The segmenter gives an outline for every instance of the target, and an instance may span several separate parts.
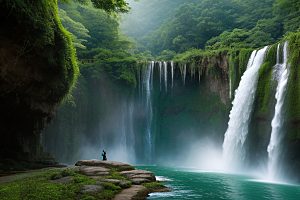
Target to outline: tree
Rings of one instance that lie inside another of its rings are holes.
[[[124,13],[128,13],[130,9],[129,4],[124,0],[58,0],[58,2],[65,3],[75,2],[81,4],[85,4],[85,5],[91,2],[95,8],[102,9],[106,11],[107,12]]]
[[[276,0],[275,4],[274,5],[274,15],[276,15],[278,16],[280,21],[282,21],[284,32],[295,32],[299,29],[300,19],[300,4],[299,0]]]
[[[72,40],[73,48],[74,46],[77,50],[80,49],[86,49],[86,46],[81,43],[86,42],[87,42],[87,38],[90,38],[90,35],[87,33],[89,32],[82,23],[78,22],[76,22],[70,18],[64,10],[60,9],[58,9],[58,12],[60,20],[64,27],[65,28],[70,32]]]

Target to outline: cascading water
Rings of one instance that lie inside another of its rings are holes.
[[[154,62],[149,63],[151,64],[145,66],[145,68],[142,72],[142,79],[143,85],[142,83],[143,92],[145,92],[145,97],[144,95],[145,102],[146,122],[146,148],[147,156],[146,154],[147,160],[148,161],[152,160],[151,159],[152,151],[152,136],[151,132],[153,115],[152,95],[153,83],[153,78]],[[160,82],[161,80],[161,63],[159,64],[160,70]]]
[[[160,85],[160,90],[161,92],[161,88],[162,76],[162,62],[161,61],[157,62],[159,63],[159,71]]]
[[[181,74],[183,82],[183,85],[185,85],[186,75],[186,67],[187,67],[185,63],[183,67],[181,70]]]
[[[175,62],[171,61],[171,73],[172,83],[172,87],[173,89],[174,81],[174,63]]]
[[[255,56],[252,64],[245,72],[242,77],[238,88],[236,91],[232,109],[229,115],[230,119],[228,123],[228,128],[225,135],[223,146],[223,159],[225,166],[225,170],[234,171],[240,171],[242,163],[245,157],[244,143],[246,139],[248,131],[248,127],[252,111],[253,104],[258,80],[258,71],[261,65],[263,64],[266,52],[269,47],[265,47],[258,51]],[[248,62],[252,62],[251,57]]]
[[[251,55],[248,62],[246,70],[247,69],[249,69],[253,64],[255,56],[256,56],[257,50],[254,50],[251,54]]]
[[[285,111],[284,106],[286,91],[287,81],[288,83],[289,70],[287,66],[287,58],[288,60],[287,48],[288,44],[285,42],[283,50],[283,63],[279,63],[279,49],[280,45],[278,45],[277,50],[277,63],[275,66],[275,77],[278,82],[278,86],[277,86],[275,98],[278,100],[275,106],[275,112],[274,117],[271,123],[272,129],[271,135],[270,142],[267,149],[268,153],[268,180],[274,181],[279,178],[280,172],[279,173],[280,159],[279,161],[281,150],[281,142],[283,138],[284,134],[282,129],[283,127]]]
[[[167,62],[164,62],[164,76],[165,88],[166,93],[167,91]]]

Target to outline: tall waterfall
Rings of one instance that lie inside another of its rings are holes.
[[[277,179],[279,174],[280,162],[281,142],[284,135],[284,131],[282,130],[284,121],[285,112],[284,105],[286,93],[286,88],[288,80],[289,72],[287,65],[287,61],[288,57],[287,48],[288,44],[285,42],[283,50],[283,63],[280,63],[279,54],[279,49],[280,45],[278,43],[277,52],[277,62],[275,66],[275,76],[278,82],[278,86],[277,86],[275,98],[278,100],[275,106],[275,112],[274,117],[271,123],[272,129],[271,135],[270,142],[267,149],[268,153],[268,178],[273,181]]]
[[[160,85],[160,90],[161,92],[161,88],[162,76],[162,62],[159,61],[158,64],[159,62],[159,71]]]
[[[254,50],[251,54],[251,55],[248,62],[246,70],[247,69],[249,69],[253,64],[255,56],[256,56],[257,50]]]
[[[183,85],[185,85],[186,77],[186,69],[187,67],[185,63],[182,67],[181,71],[181,75],[183,83]]]
[[[172,83],[172,87],[173,89],[174,81],[174,63],[175,62],[171,61],[171,75]]]
[[[258,78],[258,72],[261,65],[263,64],[266,52],[269,47],[265,47],[258,51],[255,56],[251,65],[245,72],[242,77],[234,98],[233,105],[232,109],[229,115],[230,119],[228,123],[228,128],[225,134],[225,137],[223,145],[223,156],[224,162],[226,166],[226,170],[235,171],[240,170],[242,166],[242,163],[245,157],[245,152],[244,143],[246,139],[248,131],[248,126],[250,121],[255,94],[257,86]],[[251,57],[248,62],[252,62]]]
[[[167,72],[167,62],[164,62],[164,77],[165,89],[166,93],[167,91],[167,80],[168,82],[167,77],[168,73]]]
[[[146,65],[142,72],[142,85],[143,97],[145,105],[146,121],[146,150],[147,154],[146,156],[148,161],[150,161],[152,153],[152,136],[151,132],[153,115],[153,105],[152,98],[153,82],[153,78],[154,62],[153,61],[148,65]],[[159,63],[160,75],[160,83],[161,81],[161,63]]]

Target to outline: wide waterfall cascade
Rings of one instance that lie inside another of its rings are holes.
[[[232,109],[229,116],[228,128],[225,134],[223,145],[223,159],[225,166],[225,170],[236,172],[241,170],[242,164],[245,157],[245,152],[244,143],[246,139],[248,132],[248,127],[250,120],[252,112],[252,108],[256,91],[258,79],[258,73],[259,69],[263,63],[268,48],[267,46],[257,52],[253,60],[252,65],[244,72],[237,90],[236,91]],[[249,62],[252,62],[251,58],[250,56]]]
[[[285,112],[284,104],[289,73],[289,68],[287,65],[288,56],[287,49],[288,44],[289,43],[285,42],[283,50],[283,63],[279,63],[279,44],[277,50],[277,63],[275,67],[275,76],[278,82],[278,86],[277,86],[275,98],[278,100],[275,106],[275,112],[274,117],[271,123],[272,129],[271,135],[270,142],[267,149],[268,153],[268,179],[272,181],[276,181],[279,177],[280,173],[280,154],[282,149],[281,146],[281,142],[283,138],[284,134],[283,127]]]

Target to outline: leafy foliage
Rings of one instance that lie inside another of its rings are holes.
[[[92,3],[95,8],[101,9],[106,11],[107,12],[121,13],[125,13],[129,12],[130,8],[125,0],[58,0],[58,2],[65,3],[75,2],[81,4],[85,5],[91,3]]]
[[[180,3],[177,1],[165,0],[166,5],[170,5],[170,9],[167,14],[162,15],[158,13],[161,9],[165,9],[160,2],[155,0],[151,2],[151,7],[156,8],[157,12],[148,13],[147,17],[151,19],[159,16],[165,19],[150,27],[151,30],[145,29],[142,34],[141,31],[133,29],[133,33],[126,35],[135,37],[140,45],[139,48],[139,54],[148,50],[155,56],[159,56],[166,51],[174,51],[177,53],[182,53],[188,51],[192,48],[210,50],[227,49],[257,48],[275,43],[280,40],[284,34],[297,31],[299,27],[299,19],[300,6],[298,1],[280,0],[269,0],[265,1],[253,0],[231,0],[219,1],[215,0],[191,1],[185,0]],[[134,16],[140,18],[136,20],[131,16],[132,23],[138,21],[139,25],[146,21],[139,12],[133,12]],[[150,3],[140,3],[149,10],[153,9],[149,7]],[[124,24],[125,30],[129,29]],[[135,6],[142,10],[141,6]],[[165,57],[157,57],[162,59]]]
[[[6,0],[1,2],[3,6],[1,8],[1,13],[8,18],[3,22],[3,27],[10,27],[12,23],[17,26],[11,29],[17,28],[17,31],[13,32],[9,37],[18,38],[17,41],[23,41],[25,52],[34,51],[38,52],[44,56],[47,59],[49,66],[40,69],[47,75],[43,82],[54,88],[53,98],[59,101],[66,95],[74,84],[79,71],[75,57],[75,50],[73,49],[71,39],[68,32],[63,27],[58,17],[57,5],[55,0],[48,1],[42,0],[37,2],[33,1],[11,0]]]
[[[300,32],[292,34],[291,34],[289,38],[289,47],[291,51],[292,49],[292,53],[290,57],[291,64],[291,68],[290,75],[288,83],[288,107],[289,119],[293,121],[300,120],[300,103],[299,105],[300,99],[300,84],[299,79],[300,75],[300,71],[298,67],[300,60],[300,55],[299,51],[300,47]],[[300,137],[300,132],[299,135]]]
[[[267,109],[267,104],[270,99],[270,95],[272,78],[273,67],[276,63],[277,47],[277,45],[273,45],[268,51],[265,62],[264,63],[259,70],[259,76],[257,89],[256,94],[256,98],[258,106],[261,112],[265,112]]]
[[[58,199],[56,200],[64,199],[96,199],[100,200],[105,199],[112,199],[121,189],[120,187],[110,183],[100,183],[103,188],[99,193],[94,194],[83,192],[81,188],[84,185],[91,185],[96,184],[96,181],[87,177],[83,175],[77,174],[74,170],[68,169],[64,170],[48,170],[41,172],[36,175],[32,177],[25,178],[19,179],[10,183],[2,184],[0,186],[0,199],[6,200],[17,199]],[[63,184],[51,183],[50,180],[55,180],[65,176],[70,176],[74,179],[69,183]]]
[[[70,18],[64,10],[60,9],[58,11],[61,22],[66,29],[71,33],[72,43],[74,48],[79,49],[86,49],[86,46],[83,45],[82,42],[87,42],[87,40],[86,39],[91,37],[88,33],[89,31],[85,28],[83,24],[79,22],[76,22]]]
[[[142,185],[147,188],[151,190],[165,189],[164,188],[166,187],[160,182],[152,182],[150,183],[143,183]]]

